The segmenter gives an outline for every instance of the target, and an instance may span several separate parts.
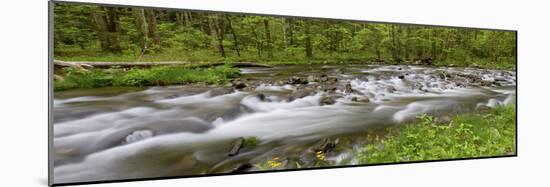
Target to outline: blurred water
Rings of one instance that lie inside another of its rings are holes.
[[[266,69],[247,68],[242,70],[246,78],[260,80],[255,90],[237,91],[227,87],[196,87],[186,86],[154,87],[142,89],[130,88],[104,88],[55,92],[54,107],[54,179],[57,183],[151,177],[194,175],[228,171],[242,163],[251,163],[277,155],[301,155],[307,147],[325,137],[344,136],[358,132],[397,125],[422,113],[427,113],[438,116],[470,111],[480,107],[492,107],[515,102],[516,72],[462,68],[434,68],[410,66],[317,66],[305,68],[301,66],[289,66]],[[260,81],[295,75],[307,76],[321,74],[337,78],[334,92],[330,93],[321,89],[321,83],[309,82],[307,86],[314,89],[311,94],[296,99],[288,96],[307,88],[294,85],[276,83],[272,81]],[[254,136],[260,140],[260,144],[252,148],[245,148],[236,156],[230,157],[226,156],[237,138]],[[322,105],[320,101],[327,96],[336,97],[334,104]],[[343,153],[334,159],[339,160],[349,157],[349,153]],[[346,90],[346,84],[350,84],[353,91]],[[360,102],[367,97],[370,102]],[[257,97],[261,92],[266,98]]]

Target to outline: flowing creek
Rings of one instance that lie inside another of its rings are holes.
[[[289,163],[299,161],[307,167],[308,159],[315,159],[315,148],[324,141],[336,141],[337,147],[327,152],[327,160],[336,165],[355,162],[351,151],[366,143],[365,133],[405,123],[423,112],[444,120],[446,116],[499,105],[515,103],[516,87],[516,75],[514,71],[489,70],[468,68],[440,68],[416,66],[319,65],[295,65],[270,68],[241,68],[242,76],[231,85],[219,86],[179,86],[136,88],[103,88],[71,90],[54,93],[54,179],[56,183],[158,177],[195,175],[232,172],[244,164],[257,164],[274,157],[284,158]],[[243,137],[256,137],[257,145],[245,147],[236,146]],[[295,164],[287,164],[286,168],[293,168]],[[257,170],[254,166],[245,170]]]

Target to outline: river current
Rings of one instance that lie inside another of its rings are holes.
[[[469,68],[442,68],[414,66],[320,65],[308,66],[302,65],[267,68],[241,68],[242,76],[232,85],[210,86],[178,86],[135,88],[104,88],[72,90],[54,93],[54,123],[53,127],[54,179],[56,183],[194,175],[231,172],[244,163],[256,164],[274,157],[305,158],[315,144],[327,138],[349,137],[344,146],[352,150],[363,143],[357,134],[402,124],[425,112],[440,118],[454,114],[515,103],[516,87],[516,75],[514,71],[492,70]],[[227,155],[235,146],[235,141],[243,137],[255,137],[259,143],[255,146],[243,148],[235,155]],[[335,151],[326,158],[337,165],[343,160],[353,164],[352,154],[348,151]]]

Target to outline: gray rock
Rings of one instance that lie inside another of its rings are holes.
[[[359,102],[367,103],[371,101],[370,100],[368,97],[358,97],[356,101]]]
[[[349,83],[348,82],[345,86],[344,93],[348,93],[348,94],[353,92],[354,91],[351,84]]]
[[[238,165],[236,165],[238,166],[234,168],[231,172],[232,173],[242,173],[247,171],[251,169],[252,167],[253,169],[253,165],[252,165],[248,163],[242,163]]]
[[[260,93],[256,95],[258,98],[259,99],[262,101],[263,101],[267,98],[266,97],[263,93]]]
[[[318,82],[319,78],[313,75],[309,75],[307,78],[307,81],[310,82]]]
[[[242,137],[239,138],[235,141],[233,142],[232,147],[228,154],[227,155],[231,157],[232,156],[233,156],[237,155],[243,146],[244,144],[245,139]]]
[[[395,93],[393,92],[397,91],[395,87],[391,86],[388,86],[387,91],[389,93]]]
[[[333,92],[337,90],[337,87],[333,85],[329,85],[331,86],[324,86],[323,89],[324,92]]]
[[[291,101],[296,99],[301,98],[312,95],[312,90],[306,89],[299,89],[289,95],[289,100]]]
[[[236,89],[242,89],[247,87],[249,86],[245,83],[241,81],[237,81],[233,83],[232,87]]]
[[[336,146],[339,142],[339,138],[334,139],[336,140],[332,140],[329,138],[323,138],[322,140],[313,146],[313,151],[317,152],[321,151],[325,153],[332,151]]]
[[[435,117],[434,122],[437,124],[448,124],[453,120],[448,116],[438,116],[440,117]]]
[[[494,83],[494,81],[486,80],[482,80],[480,83],[481,86],[492,86]]]
[[[335,104],[336,100],[335,102],[335,99],[329,96],[325,96],[320,99],[320,104],[323,105],[330,105]]]
[[[308,82],[307,80],[303,80],[303,79],[297,76],[294,76],[290,77],[287,83],[290,84],[307,84]]]
[[[320,77],[319,81],[321,82],[325,82],[328,81],[328,76],[326,74],[322,74]]]

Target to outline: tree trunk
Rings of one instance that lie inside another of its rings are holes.
[[[311,41],[310,24],[308,20],[305,20],[304,23],[305,24],[304,28],[306,37],[305,38],[306,58],[307,56],[308,61],[312,60],[313,56],[312,49]]]
[[[231,18],[229,16],[225,16],[229,26],[229,29],[233,37],[234,50],[235,50],[239,58],[241,56],[240,53],[240,51],[238,43],[238,39],[233,27],[232,24]]]
[[[189,12],[183,12],[184,22],[185,20],[185,26],[190,26],[192,25],[191,20],[191,18]]]
[[[148,34],[148,27],[147,23],[144,9],[140,8],[136,8],[132,10],[132,14],[133,14],[136,26],[136,28],[139,34],[141,51],[140,57],[145,53],[148,47],[148,39],[149,41]]]
[[[377,43],[375,43],[374,46],[375,46],[375,50],[377,57],[377,61],[380,61],[381,59],[381,53],[379,48],[379,44]]]
[[[157,23],[156,12],[153,10],[147,9],[149,10],[145,10],[145,16],[146,14],[148,25],[147,23],[148,28],[148,32],[149,36],[152,40],[153,44],[158,45],[162,44],[161,43],[159,35],[157,31]]]
[[[283,43],[286,50],[287,46],[288,47],[286,35],[287,35],[286,32],[285,18],[283,17],[281,17],[281,23]]]
[[[118,23],[118,19],[117,8],[111,7],[103,8],[103,13],[96,10],[91,10],[91,15],[100,39],[100,44],[103,51],[107,52],[118,53],[122,52],[122,49],[118,40],[117,36],[119,28]]]
[[[409,26],[407,26],[406,29],[406,44],[404,54],[405,52],[404,56],[405,54],[405,59],[408,60],[410,59],[410,51],[411,41],[410,43],[411,39],[411,30]]]
[[[294,45],[294,37],[293,33],[294,29],[293,24],[293,19],[289,19],[288,23],[289,29],[288,28],[289,40],[289,45],[292,46]]]
[[[273,47],[271,35],[270,32],[269,23],[270,22],[266,19],[263,20],[264,24],[264,27],[266,35],[267,46],[268,52],[268,57],[272,58],[273,56]]]
[[[223,43],[221,41],[223,40],[221,36],[220,30],[217,28],[219,27],[217,18],[218,19],[217,15],[216,15],[213,14],[208,16],[208,24],[211,36],[212,37],[211,44],[215,51],[218,51],[222,57],[225,57],[225,52],[223,47]]]
[[[255,45],[258,57],[261,57],[262,53],[262,49],[261,44],[259,40],[259,38],[254,25],[250,25],[250,30],[251,28],[255,41]]]
[[[177,12],[175,13],[176,17],[176,21],[177,25],[182,26],[186,25],[185,24],[183,17],[183,12]]]

